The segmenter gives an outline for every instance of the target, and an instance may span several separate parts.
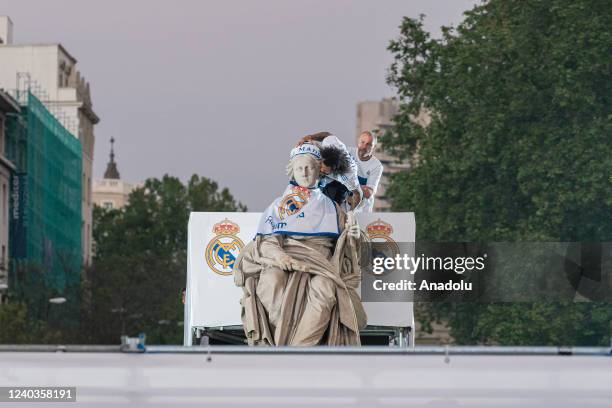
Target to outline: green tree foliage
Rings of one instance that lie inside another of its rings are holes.
[[[17,344],[29,343],[38,344],[54,343],[54,344],[75,342],[78,337],[79,330],[80,312],[79,308],[81,289],[80,284],[76,280],[80,275],[80,271],[72,270],[72,262],[63,262],[61,267],[52,271],[34,262],[21,260],[12,260],[9,279],[10,284],[9,303],[0,306],[0,343]],[[71,257],[61,252],[55,252],[56,261],[60,262]],[[49,299],[62,297],[66,300],[63,304],[51,303]]]
[[[175,177],[165,176],[161,179],[148,179],[144,186],[131,193],[128,205],[119,210],[107,210],[97,207],[94,211],[94,256],[92,269],[88,272],[83,307],[86,317],[84,331],[87,335],[84,342],[117,344],[121,334],[134,336],[141,332],[147,333],[147,342],[158,344],[181,344],[183,327],[178,325],[183,319],[183,305],[181,301],[181,290],[185,285],[186,274],[187,226],[190,211],[245,211],[246,207],[236,201],[227,189],[220,190],[216,182],[194,175],[185,185]]]
[[[414,162],[411,171],[394,175],[388,192],[395,210],[415,211],[418,240],[458,241],[612,241],[612,100],[611,96],[612,12],[609,2],[602,0],[490,0],[466,13],[464,21],[455,29],[444,27],[441,39],[433,39],[423,29],[422,19],[403,19],[400,36],[388,46],[395,59],[387,79],[397,90],[402,103],[395,128],[383,138],[384,145],[393,152]],[[609,344],[612,316],[611,306],[607,304],[540,304],[509,305],[429,305],[421,315],[424,321],[434,318],[449,319],[455,339],[461,343],[534,344]],[[425,127],[415,124],[413,118],[424,110],[430,113],[431,123]]]
[[[30,321],[28,318],[27,307],[25,304],[16,302],[0,306],[0,327],[2,328],[0,331],[0,344],[19,344],[31,342],[31,329]]]
[[[63,324],[60,318],[66,316],[73,318],[72,314],[63,310],[52,310],[53,307],[60,308],[64,305],[49,305],[46,313],[45,320],[40,319],[37,315],[28,309],[28,302],[20,301],[11,301],[12,302],[0,306],[0,344],[56,344],[69,343],[71,338],[75,339],[78,334],[76,330],[70,325]]]

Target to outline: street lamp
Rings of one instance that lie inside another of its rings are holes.
[[[67,300],[66,298],[62,297],[56,297],[48,299],[48,302],[52,305],[60,305],[66,302]],[[50,304],[46,309],[46,321],[49,325],[51,327],[55,325],[51,323],[50,317],[50,308],[51,310]]]

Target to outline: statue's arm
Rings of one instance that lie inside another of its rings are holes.
[[[360,235],[360,227],[357,220],[355,213],[353,211],[349,211],[347,214],[346,219],[346,227],[348,230],[347,234],[352,238],[357,239],[359,239]]]
[[[262,255],[263,253],[266,258],[274,259],[278,259],[286,255],[281,245],[282,236],[276,235],[268,236],[262,239],[261,248]]]
[[[289,271],[306,270],[306,266],[301,262],[294,259],[283,250],[282,243],[283,237],[279,235],[275,235],[264,238],[264,239],[261,245],[261,252],[263,256],[274,261],[277,266],[284,270]]]

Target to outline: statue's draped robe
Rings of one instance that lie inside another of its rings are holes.
[[[360,281],[360,252],[359,240],[350,239],[345,229],[336,240],[326,237],[278,235],[259,236],[242,250],[235,263],[234,272],[236,285],[243,288],[242,309],[241,315],[246,336],[250,345],[297,345],[304,346],[321,344],[334,345],[360,345],[359,330],[365,327],[368,320],[356,290]],[[277,261],[284,253],[307,265],[306,270],[289,272],[281,270]]]

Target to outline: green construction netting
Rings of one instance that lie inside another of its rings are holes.
[[[64,128],[61,124],[34,95],[27,92],[27,102],[22,108],[21,118],[16,118],[9,125],[10,154],[14,156],[17,166],[17,171],[11,186],[12,190],[11,210],[12,246],[11,253],[14,259],[26,261],[39,267],[45,276],[45,287],[61,292],[68,285],[72,285],[79,281],[82,258],[81,224],[82,200],[82,155],[81,142]],[[24,122],[26,129],[25,150],[20,142]]]

